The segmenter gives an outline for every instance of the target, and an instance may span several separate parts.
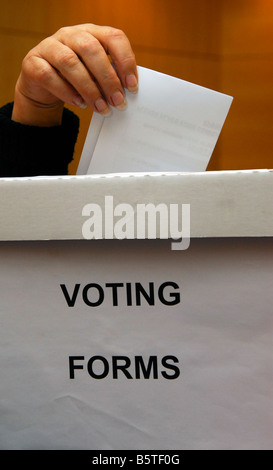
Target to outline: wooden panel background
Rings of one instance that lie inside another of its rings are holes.
[[[221,168],[233,169],[248,168],[273,168],[273,4],[272,0],[241,0],[237,1],[222,2],[222,10],[221,85],[222,90],[231,94],[235,97],[221,140],[223,150],[219,163]]]
[[[90,22],[115,26],[124,30],[132,43],[139,64],[234,96],[234,101],[209,166],[210,170],[256,168],[272,168],[273,145],[272,140],[273,95],[272,91],[273,73],[273,0],[152,0],[136,0],[131,4],[124,0],[39,0],[0,0],[0,58],[2,66],[0,76],[0,105],[13,99],[14,86],[19,73],[22,59],[29,49],[46,36],[52,34],[61,26]],[[80,136],[77,143],[74,163],[70,167],[70,173],[75,173],[92,114],[90,110],[74,110],[81,118]]]

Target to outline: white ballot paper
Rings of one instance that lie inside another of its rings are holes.
[[[122,111],[113,109],[111,115],[106,117],[94,113],[91,122],[78,168],[77,174],[98,174],[128,172],[159,171],[205,171],[215,146],[233,99],[232,97],[171,76],[138,66],[139,82],[139,91],[135,95],[126,91],[127,108]]]

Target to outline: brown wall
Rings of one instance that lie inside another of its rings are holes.
[[[231,169],[244,168],[273,168],[273,4],[272,0],[236,0],[227,2],[222,1],[221,85],[222,91],[232,94],[235,98],[223,133],[221,142],[223,149],[223,155],[221,156],[220,167]]]
[[[234,101],[209,166],[210,170],[253,168],[272,168],[273,147],[272,140],[273,95],[272,91],[273,75],[273,2],[268,0],[134,0],[130,7],[130,2],[122,0],[0,0],[0,59],[2,64],[0,78],[0,105],[12,99],[15,82],[20,70],[21,61],[28,50],[46,36],[53,33],[61,26],[89,22],[114,26],[121,28],[126,32],[133,46],[138,64],[155,69],[234,96]],[[91,111],[74,109],[81,118],[81,129],[76,149],[75,162],[70,168],[71,174],[75,172],[91,117]]]

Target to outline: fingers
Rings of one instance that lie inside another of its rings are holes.
[[[70,48],[53,38],[49,38],[41,43],[36,56],[32,56],[33,68],[33,74],[36,74],[36,79],[46,90],[59,99],[65,102],[78,105],[81,107],[88,105],[98,112],[104,112],[108,110],[108,105],[102,97],[99,89],[89,71],[85,66],[76,53]]]
[[[23,66],[25,81],[28,81],[31,92],[29,94],[29,98],[37,102],[54,105],[56,101],[61,101],[84,108],[88,106],[77,91],[54,67],[54,60],[51,60],[52,64],[42,56],[30,54],[24,59]]]
[[[85,30],[94,36],[98,40],[105,50],[111,57],[118,75],[124,88],[128,88],[132,92],[136,92],[138,88],[138,77],[135,57],[129,41],[123,31],[110,27],[102,27],[94,25],[84,25]]]
[[[36,60],[40,60],[43,64],[47,63],[51,71],[44,82],[46,89],[60,99],[73,104],[81,101],[82,106],[86,104],[96,111],[106,115],[110,110],[109,105],[122,109],[126,106],[124,88],[132,92],[137,92],[138,80],[135,58],[128,39],[122,31],[112,28],[93,25],[81,25],[70,27],[62,28],[51,37],[43,41],[35,50]],[[112,60],[114,67],[110,64],[108,53]]]
[[[61,73],[77,90],[87,103],[90,106],[101,104],[103,100],[111,105],[121,109],[125,108],[125,100],[123,86],[116,72],[112,66],[102,45],[94,36],[85,31],[81,31],[74,36],[70,34],[63,34],[59,43],[63,50],[62,54],[58,58],[59,64],[54,63],[54,66],[58,66]]]

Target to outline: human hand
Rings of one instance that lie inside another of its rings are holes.
[[[26,124],[44,126],[60,125],[64,103],[78,106],[82,108],[89,106],[94,110],[104,115],[108,114],[110,110],[109,105],[122,109],[126,106],[124,94],[124,88],[136,93],[138,86],[138,81],[135,57],[128,39],[122,31],[111,27],[98,26],[93,24],[85,24],[62,28],[55,33],[42,41],[27,54],[22,63],[21,72],[16,84],[12,120]],[[110,64],[109,55],[114,66]]]

